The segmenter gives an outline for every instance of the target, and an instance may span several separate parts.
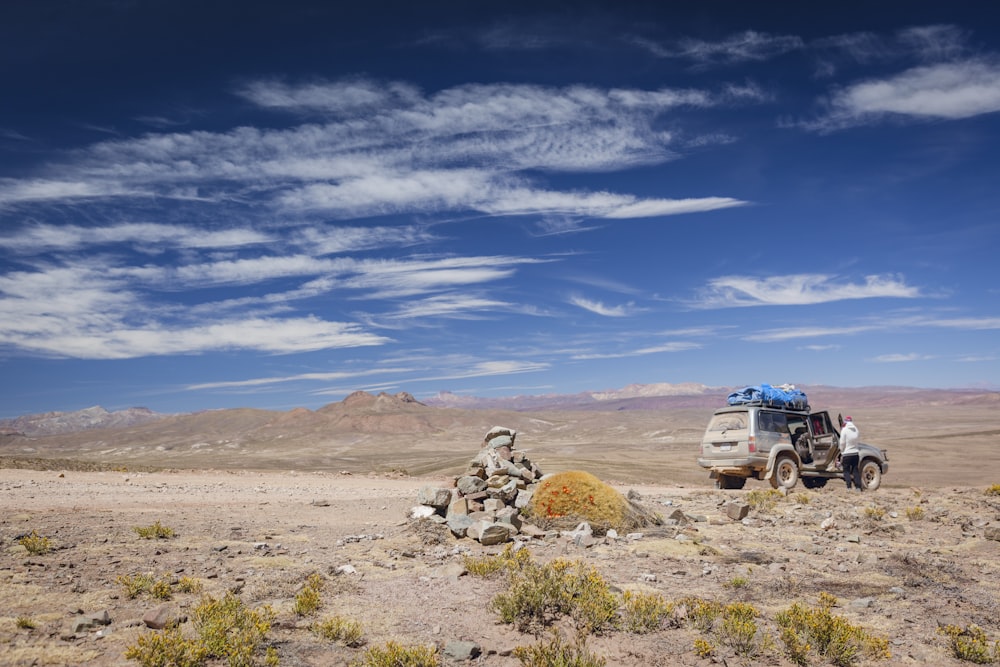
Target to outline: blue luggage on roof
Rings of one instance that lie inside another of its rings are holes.
[[[767,384],[762,384],[755,386],[749,386],[728,395],[727,403],[732,406],[739,405],[756,404],[774,407],[783,407],[796,410],[809,410],[807,395],[800,390],[792,388],[788,389],[777,388]]]

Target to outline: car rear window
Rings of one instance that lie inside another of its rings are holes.
[[[734,413],[727,413],[714,415],[706,430],[710,432],[717,432],[737,430],[745,430],[747,427],[748,414],[744,412],[736,412]]]

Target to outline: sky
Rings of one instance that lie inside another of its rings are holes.
[[[140,406],[167,413],[236,407],[317,408],[357,390],[494,397],[614,389],[631,384],[695,382],[724,388],[754,384],[1000,388],[1000,9],[982,2],[369,2],[129,0],[7,0],[0,12],[0,415]]]

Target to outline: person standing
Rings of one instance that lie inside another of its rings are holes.
[[[852,490],[852,484],[859,492],[863,491],[859,465],[859,451],[858,447],[859,437],[859,430],[853,422],[852,417],[848,416],[844,418],[844,423],[840,435],[839,446],[841,451],[844,480],[848,490]]]

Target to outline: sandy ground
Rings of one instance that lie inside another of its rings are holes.
[[[510,649],[536,640],[500,623],[487,604],[503,584],[463,573],[462,555],[497,552],[406,518],[421,485],[449,485],[450,479],[299,473],[190,471],[145,473],[0,470],[0,665],[130,665],[123,653],[146,630],[140,618],[162,602],[145,595],[129,600],[117,577],[147,573],[164,579],[193,578],[205,585],[201,594],[179,592],[168,603],[181,615],[188,614],[203,593],[218,597],[235,590],[248,605],[271,604],[278,616],[269,638],[284,665],[348,665],[364,651],[320,640],[307,629],[312,619],[295,616],[294,596],[309,575],[317,572],[327,581],[318,618],[337,613],[362,622],[369,647],[389,640],[443,646],[454,640],[474,641],[483,648],[476,665],[518,665]],[[722,601],[748,600],[762,611],[761,627],[777,637],[773,616],[796,599],[814,605],[821,590],[838,596],[837,614],[889,640],[893,658],[878,664],[959,664],[936,629],[939,624],[980,625],[993,640],[1000,639],[1000,543],[984,537],[989,524],[1000,519],[1000,499],[977,488],[886,489],[851,495],[838,483],[816,491],[797,490],[739,522],[726,517],[725,504],[768,489],[762,485],[735,492],[683,486],[632,486],[647,506],[667,516],[678,508],[693,522],[583,548],[557,536],[526,543],[536,559],[571,558],[593,565],[615,588],[654,591],[673,601],[689,594]],[[668,627],[646,636],[616,632],[589,640],[588,647],[615,665],[742,663],[723,646],[714,658],[698,658],[694,651],[695,629]],[[15,539],[33,530],[51,539],[53,552],[30,556]],[[159,522],[177,532],[169,539],[141,540],[133,528]],[[80,618],[107,611],[111,624],[72,632]],[[777,647],[752,663],[789,665]],[[17,618],[30,618],[35,628],[18,627]]]

